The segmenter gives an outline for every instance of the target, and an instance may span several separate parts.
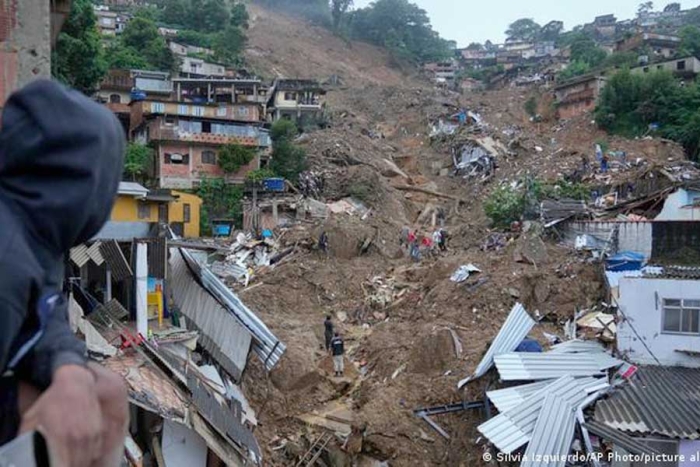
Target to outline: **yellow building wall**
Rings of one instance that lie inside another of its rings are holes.
[[[178,200],[170,203],[169,210],[170,223],[180,222],[184,223],[184,233],[185,238],[198,238],[200,235],[200,215],[202,199],[195,195],[189,193],[173,190],[172,194],[178,198]],[[187,203],[190,207],[190,217],[189,222],[185,223],[184,222],[184,207]]]
[[[116,200],[111,213],[110,220],[120,222],[158,222],[158,212],[157,203],[148,203],[149,213],[149,218],[139,218],[138,213],[138,205],[145,202],[136,199],[132,196],[119,195]]]

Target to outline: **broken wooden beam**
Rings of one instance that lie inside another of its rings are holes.
[[[421,193],[440,198],[448,199],[457,201],[461,203],[468,204],[468,201],[464,199],[450,195],[418,187],[407,185],[398,185],[393,187],[401,191],[411,191]]]

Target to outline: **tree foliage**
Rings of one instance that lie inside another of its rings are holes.
[[[349,8],[353,5],[353,0],[330,0],[331,14],[334,29],[337,31],[341,29],[341,27],[346,19]]]
[[[289,120],[281,119],[273,124],[270,133],[273,143],[272,159],[270,165],[270,169],[279,176],[296,183],[298,179],[298,175],[306,169],[306,154],[304,150],[293,142],[298,133],[298,129],[295,123]]]
[[[219,62],[228,65],[234,65],[239,61],[245,46],[246,36],[241,28],[229,25],[222,31],[214,35],[212,42],[212,48],[214,52],[214,59]]]
[[[538,108],[538,104],[537,99],[535,96],[531,96],[525,103],[524,105],[524,109],[527,114],[531,117],[535,117],[537,114]]]
[[[256,153],[255,149],[236,144],[228,144],[221,147],[218,152],[218,164],[226,174],[234,174],[249,163],[254,160]]]
[[[642,3],[638,6],[637,15],[640,17],[652,12],[653,12],[654,8],[654,4],[653,1],[647,1]]]
[[[523,18],[511,23],[505,33],[509,40],[520,41],[532,41],[537,38],[541,28],[540,25],[530,18]]]
[[[312,22],[326,26],[332,26],[332,18],[329,0],[260,0],[260,2],[270,7],[293,14],[302,16],[312,21]]]
[[[176,64],[176,60],[164,39],[159,35],[157,27],[153,20],[145,16],[137,16],[129,22],[121,36],[109,47],[107,57],[110,68],[135,68],[168,71],[174,70]]]
[[[662,10],[666,13],[676,12],[680,12],[681,10],[681,4],[677,2],[673,2],[666,5],[666,7]]]
[[[679,49],[678,54],[682,56],[693,56],[697,57],[700,56],[700,28],[691,25],[685,27],[680,31],[681,43]]]
[[[99,33],[96,26],[96,17],[90,0],[73,0],[71,12],[58,38],[55,51],[52,58],[53,66],[52,74],[61,81],[87,94],[91,94],[97,87],[106,72],[106,65]]]
[[[402,59],[421,63],[446,59],[452,55],[447,41],[441,38],[438,33],[433,30],[427,12],[407,0],[377,0],[367,7],[356,10],[353,14],[351,21],[351,33],[353,37],[381,46],[387,47],[394,55]]]
[[[559,76],[559,80],[564,80],[587,73],[594,69],[602,66],[606,59],[607,54],[604,50],[597,46],[593,39],[583,32],[578,32],[566,38],[567,45],[571,47],[571,62],[567,67]]]
[[[649,132],[651,123],[658,127],[657,132],[660,136],[674,140],[683,145],[690,157],[697,159],[700,148],[700,97],[700,88],[697,83],[683,85],[675,79],[671,73],[662,70],[646,74],[634,74],[627,70],[623,70],[614,75],[607,83],[601,94],[599,104],[596,110],[596,120],[601,127],[611,133],[629,136],[639,136]]]
[[[124,168],[125,175],[135,181],[146,176],[149,165],[153,155],[153,150],[146,146],[133,142],[128,144],[125,157]]]
[[[513,222],[521,219],[524,213],[526,204],[525,197],[521,189],[512,187],[509,185],[504,185],[497,188],[484,202],[484,211],[496,227],[506,228]]]
[[[223,179],[219,178],[203,178],[197,190],[197,195],[203,200],[200,216],[200,225],[202,232],[210,232],[211,228],[211,220],[218,218],[222,218],[235,219],[240,225],[242,218],[242,202],[244,195],[243,189],[241,186],[229,184]]]
[[[544,41],[557,41],[563,30],[563,22],[559,21],[552,21],[541,27],[538,33],[538,39]]]

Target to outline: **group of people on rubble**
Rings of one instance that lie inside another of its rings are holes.
[[[419,261],[424,255],[428,254],[436,257],[441,252],[446,252],[448,235],[447,231],[442,227],[435,230],[432,234],[426,233],[422,234],[419,241],[419,233],[404,225],[400,234],[399,243],[402,248],[408,251],[411,258],[415,261]]]

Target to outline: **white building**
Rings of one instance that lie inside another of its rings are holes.
[[[690,188],[686,189],[682,188],[667,197],[662,212],[654,219],[658,221],[695,221],[700,220],[700,190]]]
[[[182,75],[190,77],[226,77],[226,69],[223,65],[207,62],[201,59],[186,56],[182,58],[182,62],[180,67],[180,71]]]
[[[658,274],[645,274],[640,277],[624,277],[619,280],[619,296],[618,303],[621,321],[617,324],[617,349],[633,363],[700,368],[700,268],[689,268],[671,267]]]

